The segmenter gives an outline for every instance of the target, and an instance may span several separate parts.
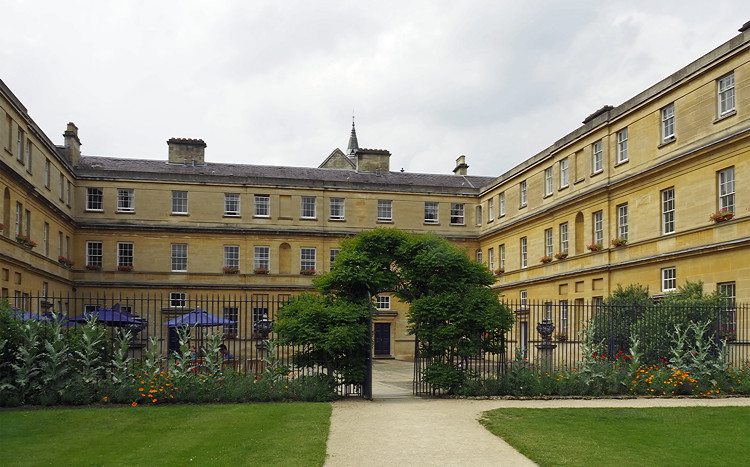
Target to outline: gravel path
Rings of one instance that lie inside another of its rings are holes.
[[[334,403],[327,449],[326,467],[347,466],[520,466],[536,465],[501,439],[489,433],[477,421],[484,411],[504,407],[550,408],[555,407],[641,407],[750,405],[750,398],[704,399],[632,399],[504,400],[426,399],[411,396],[412,362],[376,361],[374,367],[373,401],[358,399],[343,400]]]

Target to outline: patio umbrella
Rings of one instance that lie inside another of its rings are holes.
[[[29,312],[24,312],[20,309],[14,307],[12,308],[13,312],[13,317],[20,320],[25,321],[38,321],[41,319],[39,315]]]
[[[89,319],[94,315],[97,315],[97,321],[114,326],[118,326],[142,324],[142,320],[135,318],[129,313],[125,311],[120,311],[120,307],[119,304],[115,304],[112,308],[99,308],[93,311],[87,312],[71,319],[74,321],[83,322]]]
[[[162,324],[169,327],[194,326],[214,326],[231,325],[236,324],[236,322],[211,314],[204,310],[197,309]]]
[[[76,325],[76,322],[60,314],[54,316],[52,312],[47,312],[39,317],[39,321],[45,321],[52,322],[56,321],[58,323],[63,327],[72,327]]]

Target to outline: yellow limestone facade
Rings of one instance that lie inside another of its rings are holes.
[[[430,232],[444,236],[498,273],[495,287],[510,300],[564,300],[572,304],[606,297],[617,284],[644,283],[656,295],[689,281],[703,281],[707,290],[721,289],[743,303],[750,300],[750,184],[742,182],[750,177],[750,31],[743,31],[733,39],[617,107],[606,106],[585,119],[582,126],[515,168],[497,167],[501,175],[468,175],[465,157],[459,157],[453,174],[425,174],[390,171],[390,151],[358,148],[354,127],[347,154],[336,148],[318,168],[278,167],[212,163],[206,156],[206,141],[170,138],[160,160],[119,159],[83,155],[77,126],[69,123],[58,146],[34,122],[12,91],[0,80],[0,223],[0,293],[20,308],[41,313],[31,296],[62,297],[72,294],[133,294],[244,295],[259,299],[283,299],[311,289],[312,276],[301,271],[328,271],[341,239],[375,227],[394,227],[417,233]],[[406,305],[380,299],[376,322],[390,324],[390,357],[412,358],[415,344],[406,331]],[[80,313],[75,303],[51,303],[57,311]],[[708,217],[724,209],[732,212],[732,219],[716,223]],[[27,236],[36,246],[27,245],[18,235]],[[225,274],[224,267],[237,268],[237,274]],[[626,246],[612,243],[625,238]]]

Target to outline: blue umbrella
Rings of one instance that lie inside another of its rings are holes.
[[[39,321],[46,321],[51,322],[55,321],[63,327],[72,327],[76,325],[76,322],[60,314],[56,315],[56,317],[50,312],[48,312],[43,315],[39,317]]]
[[[12,309],[14,318],[19,319],[23,321],[38,321],[41,319],[39,315],[29,312],[23,312],[21,309],[13,307]]]
[[[232,325],[237,323],[212,314],[211,314],[204,310],[197,309],[162,324],[169,327],[194,326],[211,326]]]
[[[133,317],[130,313],[121,311],[119,304],[115,304],[112,308],[100,308],[72,318],[73,321],[82,322],[91,319],[92,315],[97,315],[97,321],[115,326],[131,325],[136,324],[143,324],[142,320]]]

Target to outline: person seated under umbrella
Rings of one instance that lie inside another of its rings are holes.
[[[226,345],[222,343],[219,347],[219,353],[221,358],[225,360],[234,359],[234,355],[230,352],[228,350]]]

